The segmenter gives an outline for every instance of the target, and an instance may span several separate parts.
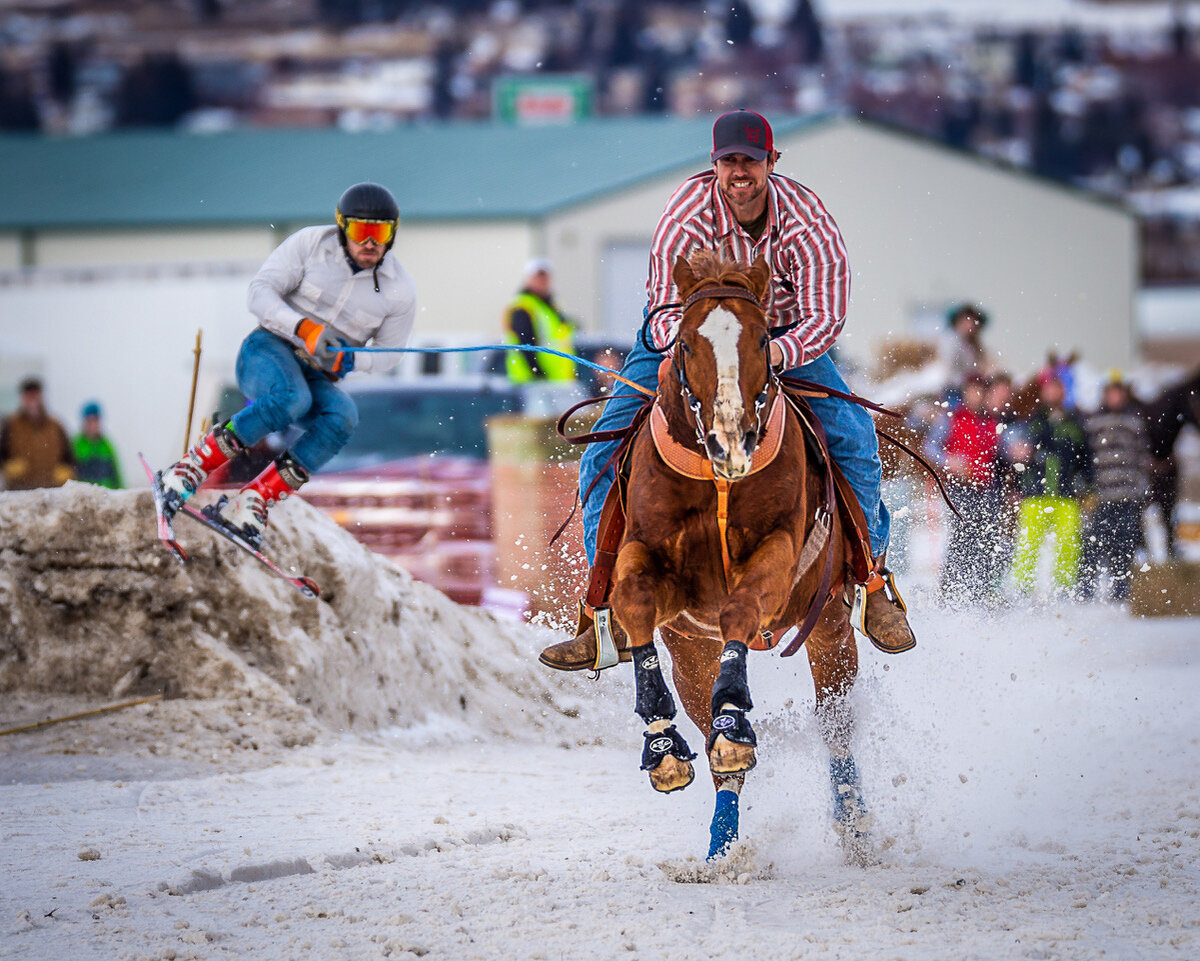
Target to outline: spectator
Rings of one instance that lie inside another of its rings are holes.
[[[1017,419],[1013,409],[1014,391],[1011,375],[1003,371],[998,371],[993,374],[988,383],[986,405],[992,416],[1003,425],[1010,425]]]
[[[996,473],[999,423],[986,407],[986,382],[979,376],[969,376],[963,384],[961,405],[950,413],[941,461],[947,475],[948,485],[959,516],[949,515],[950,528],[941,580],[942,591],[981,596],[986,599],[998,589],[1000,579],[996,576],[996,521],[1000,500]]]
[[[997,512],[992,533],[994,566],[991,572],[992,593],[998,594],[1003,577],[1011,567],[1013,550],[1017,535],[1019,498],[1018,474],[1014,467],[1013,444],[1020,438],[1020,432],[1012,429],[1018,418],[1014,407],[1015,395],[1011,375],[1002,371],[995,374],[989,381],[985,404],[990,415],[997,423],[998,441],[996,450],[995,479]]]
[[[67,434],[60,422],[48,414],[44,404],[42,382],[31,376],[22,381],[19,388],[19,409],[3,421],[0,430],[0,464],[8,491],[61,486],[73,477],[73,456]]]
[[[1096,595],[1101,571],[1107,570],[1112,580],[1111,594],[1115,601],[1128,598],[1134,555],[1143,545],[1141,517],[1149,485],[1149,443],[1143,418],[1133,409],[1130,386],[1116,375],[1103,387],[1100,410],[1084,421],[1092,453],[1096,504],[1088,519],[1083,539],[1080,586],[1081,597],[1091,598]]]
[[[1012,446],[1021,499],[1019,509],[1020,532],[1013,562],[1013,573],[1019,587],[1027,591],[1033,591],[1043,542],[1052,531],[1055,535],[1054,580],[1060,588],[1071,589],[1077,576],[1080,546],[1080,508],[1078,498],[1092,478],[1091,453],[1083,427],[1072,413],[1063,408],[1064,388],[1054,370],[1046,370],[1038,377],[1039,403],[1029,421],[1015,425],[1020,434]]]
[[[947,314],[949,332],[944,351],[944,357],[949,373],[949,386],[957,391],[970,375],[985,377],[989,374],[990,362],[980,341],[981,330],[988,324],[988,315],[978,306],[966,302],[952,307]]]
[[[103,432],[101,407],[96,401],[86,403],[81,412],[82,424],[80,433],[76,435],[72,442],[77,479],[111,489],[120,489],[123,485],[117,454],[110,440]]]
[[[553,298],[552,266],[548,260],[535,259],[526,264],[522,288],[505,313],[505,343],[547,347],[569,354],[573,353],[572,326],[559,312]],[[547,353],[511,350],[507,352],[506,362],[509,379],[517,384],[535,381],[574,381],[575,365],[573,361]]]

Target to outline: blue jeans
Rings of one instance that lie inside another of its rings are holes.
[[[831,397],[809,399],[809,403],[826,431],[830,452],[857,496],[866,519],[873,553],[877,556],[887,548],[891,519],[880,497],[881,465],[873,420],[867,410],[854,403]],[[613,469],[609,467],[583,506],[584,541],[589,563],[594,562],[598,523],[604,501],[614,479]],[[621,370],[622,376],[652,390],[657,386],[657,373],[662,357],[647,350],[638,337]],[[616,396],[608,400],[594,430],[614,429],[628,424],[641,403],[640,396],[617,381]],[[826,354],[786,373],[845,392],[848,388],[830,357]],[[579,480],[581,495],[602,470],[618,444],[614,442],[589,444],[582,455]]]
[[[291,456],[309,473],[316,471],[335,455],[349,440],[358,422],[358,412],[353,400],[322,373],[301,362],[288,342],[259,326],[243,342],[236,361],[236,375],[240,390],[252,403],[232,417],[231,427],[238,440],[251,447],[272,433],[286,431],[295,424],[305,430],[290,451]]]

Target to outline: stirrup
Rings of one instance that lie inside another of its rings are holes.
[[[899,608],[902,613],[907,614],[907,606],[895,586],[892,573],[886,569],[872,571],[866,583],[854,585],[854,595],[850,618],[851,625],[867,638],[871,636],[867,631],[865,622],[867,597],[879,590],[883,590],[888,599]]]
[[[597,643],[597,652],[595,661],[592,666],[592,670],[599,671],[615,666],[621,662],[612,633],[611,610],[607,608],[596,608],[593,612],[593,628]]]

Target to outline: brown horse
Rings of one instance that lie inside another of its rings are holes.
[[[805,643],[816,691],[816,709],[830,753],[835,820],[850,859],[861,861],[871,857],[865,813],[850,747],[852,720],[847,698],[857,674],[857,648],[841,595],[850,548],[837,510],[827,511],[829,486],[808,450],[797,406],[787,399],[769,364],[770,329],[762,306],[771,277],[761,257],[750,268],[704,251],[677,262],[672,275],[685,304],[673,358],[664,365],[649,431],[643,429],[632,444],[626,530],[615,566],[611,609],[631,638],[638,714],[647,725],[642,763],[655,789],[667,793],[687,786],[693,780],[692,753],[672,722],[677,708],[660,669],[653,633],[658,628],[672,659],[675,686],[689,718],[708,735],[708,761],[717,792],[709,858],[722,856],[737,836],[737,803],[744,776],[756,764],[756,737],[747,715],[752,706],[746,675],[747,649],[765,647],[811,615],[817,619]]]

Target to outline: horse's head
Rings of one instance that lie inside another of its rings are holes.
[[[718,476],[731,481],[746,476],[762,432],[770,378],[769,350],[770,332],[763,305],[769,287],[770,272],[761,255],[751,266],[723,259],[713,251],[700,251],[688,259],[678,258],[672,276],[685,306],[675,351],[674,365],[685,403],[691,408],[698,440]]]

